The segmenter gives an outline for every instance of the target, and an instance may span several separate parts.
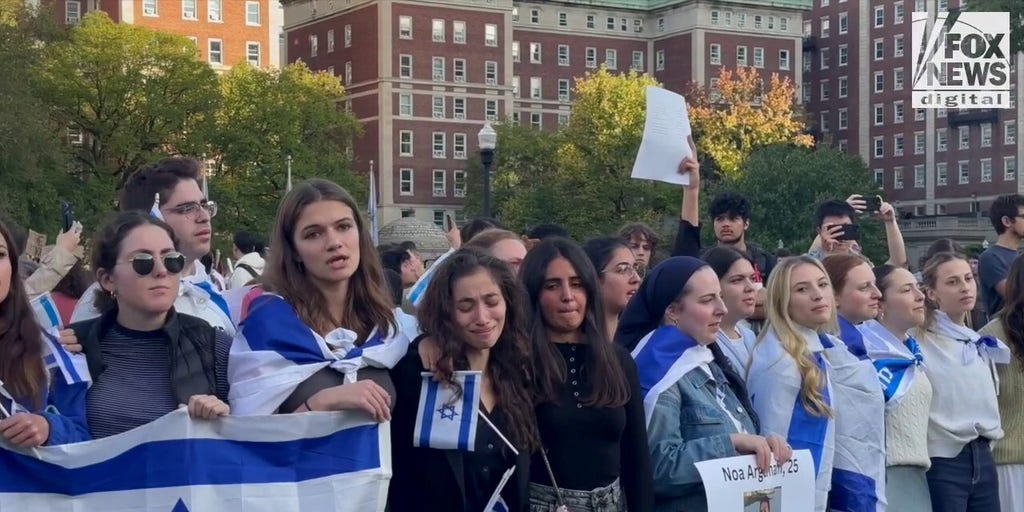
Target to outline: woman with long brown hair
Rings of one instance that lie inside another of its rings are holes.
[[[392,431],[394,477],[389,490],[389,507],[394,512],[417,511],[472,512],[483,511],[497,491],[509,511],[523,511],[527,508],[530,456],[539,443],[530,391],[531,377],[528,337],[525,328],[525,294],[509,266],[496,258],[474,249],[463,249],[446,258],[430,283],[418,312],[419,324],[431,341],[430,356],[433,364],[423,365],[418,342],[413,344],[408,355],[391,370],[397,394]],[[423,378],[421,374],[431,367],[433,378],[441,383],[468,392],[455,381],[455,372],[481,372],[479,416],[487,419],[479,421],[472,451],[415,446],[413,441]],[[513,469],[514,473],[503,489],[499,489],[503,474]]]
[[[298,184],[280,203],[270,241],[271,248],[262,280],[263,295],[252,300],[231,351],[230,375],[233,412],[239,414],[291,413],[312,410],[362,410],[381,422],[390,419],[392,387],[387,371],[405,355],[409,340],[398,331],[379,258],[364,219],[351,195],[335,183],[315,179]]]
[[[0,381],[13,400],[9,401],[0,396],[0,402],[11,416],[0,415],[0,435],[12,444],[23,447],[33,447],[45,444],[54,445],[90,439],[84,412],[84,397],[86,385],[70,385],[62,376],[60,371],[49,372],[43,359],[47,350],[64,352],[56,343],[44,347],[45,340],[34,314],[18,270],[19,255],[11,233],[4,224],[0,223],[0,342]]]

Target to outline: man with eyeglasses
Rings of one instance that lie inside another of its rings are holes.
[[[178,240],[179,250],[186,258],[185,267],[181,274],[182,284],[174,307],[177,312],[204,319],[211,325],[233,336],[235,332],[227,302],[214,287],[200,259],[210,252],[213,233],[211,219],[217,214],[217,204],[205,198],[200,187],[204,165],[196,159],[175,157],[166,159],[139,170],[131,176],[120,193],[119,204],[121,211],[151,211],[158,193],[160,200],[159,211],[164,220],[173,230]],[[79,301],[72,316],[72,323],[97,317],[100,313],[94,306],[95,295],[101,291],[95,283],[86,292]]]

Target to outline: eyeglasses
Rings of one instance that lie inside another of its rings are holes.
[[[152,273],[155,268],[156,259],[152,254],[144,253],[140,253],[135,255],[125,263],[130,263],[134,271],[140,276],[146,276]],[[186,263],[185,256],[178,252],[170,252],[161,256],[164,269],[171,274],[178,274],[182,272]]]
[[[183,204],[173,208],[168,209],[169,212],[184,216],[192,220],[194,220],[200,209],[206,210],[210,217],[215,217],[218,211],[218,206],[215,201],[205,201],[199,202],[192,202]]]
[[[610,272],[624,276],[628,276],[635,272],[638,276],[642,278],[644,274],[644,267],[638,263],[636,264],[630,264],[625,262],[621,262],[611,269],[602,270],[602,273],[606,273]]]

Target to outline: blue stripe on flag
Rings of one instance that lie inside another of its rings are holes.
[[[273,295],[264,295],[254,299],[250,306],[250,313],[261,308],[261,314],[256,315],[250,314],[242,324],[241,331],[252,351],[273,351],[295,364],[306,364],[321,363],[325,361],[324,355],[311,330],[299,320],[293,308],[281,298]]]
[[[231,318],[230,310],[226,301],[222,295],[214,289],[212,283],[205,281],[191,283],[208,293],[212,302],[229,318]]]
[[[56,309],[55,305],[52,300],[48,300],[45,299],[40,301],[40,303],[52,326],[61,326],[62,324],[59,314]],[[47,294],[47,299],[50,297]]]
[[[421,430],[419,444],[420,447],[430,447],[430,437],[437,398],[439,383],[433,380],[428,377],[424,377],[424,383],[427,387],[424,408],[421,412],[423,419],[420,425]]]
[[[846,512],[873,512],[877,511],[878,497],[876,491],[876,482],[868,476],[847,470],[833,468],[832,475],[832,487],[829,493],[831,510]]]
[[[478,393],[476,379],[476,375],[470,374],[465,377],[463,386],[463,390],[460,425],[458,442],[459,450],[466,451],[471,449],[470,445],[474,440],[469,438],[472,431],[472,425],[476,417],[476,412],[474,408],[476,394]]]
[[[59,364],[64,372],[67,374],[69,380],[68,384],[73,384],[86,382],[76,369],[71,357],[64,349],[57,339],[48,332],[43,332],[50,345],[50,350],[52,355],[59,360]]]
[[[335,475],[379,468],[381,464],[379,444],[379,425],[364,425],[338,431],[323,437],[276,442],[233,441],[218,439],[182,439],[152,442],[135,446],[99,463],[73,468],[67,468],[0,448],[0,493],[36,493],[78,496],[92,493],[189,486],[282,483],[298,482]],[[163,468],[185,468],[190,471],[167,470]]]
[[[802,397],[799,393],[796,397],[787,439],[793,450],[808,449],[814,462],[816,476],[820,470],[823,451],[826,440],[830,418],[825,416],[815,416],[806,410],[802,401]],[[827,375],[824,361],[820,353],[815,353],[814,357],[823,375]],[[826,403],[831,406],[831,400],[826,382],[823,391],[823,398]]]

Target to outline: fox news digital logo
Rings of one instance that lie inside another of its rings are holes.
[[[1010,108],[1010,13],[991,12],[939,13],[929,29],[929,13],[915,11],[912,15],[912,61],[914,71],[912,93],[913,108],[954,108],[965,109]]]

